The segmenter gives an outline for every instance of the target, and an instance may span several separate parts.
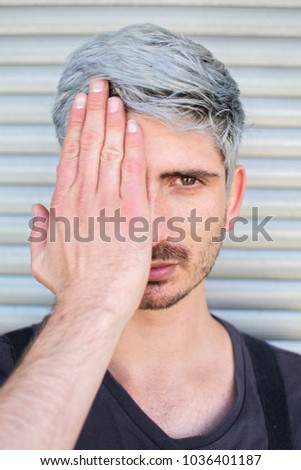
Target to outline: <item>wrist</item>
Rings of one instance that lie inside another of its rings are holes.
[[[87,288],[82,285],[77,288],[73,286],[64,290],[61,295],[57,296],[55,306],[52,314],[59,322],[64,321],[70,321],[73,325],[78,323],[84,328],[90,326],[96,330],[99,326],[101,330],[109,328],[115,328],[120,331],[124,328],[134,312],[130,313],[123,311],[120,302],[112,301],[112,295],[109,299],[107,294],[100,295],[99,291],[95,293]]]

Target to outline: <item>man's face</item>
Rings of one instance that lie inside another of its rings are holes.
[[[160,309],[170,307],[186,296],[203,281],[213,266],[221,246],[221,229],[225,226],[227,207],[226,182],[223,159],[210,138],[203,133],[195,132],[178,132],[157,121],[131,113],[129,117],[135,118],[141,126],[143,131],[147,164],[147,186],[151,209],[151,219],[153,230],[153,240],[152,267],[147,286],[140,307],[142,309]],[[181,232],[174,227],[182,228]]]

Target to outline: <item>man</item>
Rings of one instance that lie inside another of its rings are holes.
[[[113,33],[99,35],[77,50],[70,59],[60,81],[54,111],[54,121],[62,150],[50,212],[37,203],[32,210],[35,220],[31,239],[33,276],[56,294],[57,303],[44,326],[6,335],[1,340],[1,368],[3,380],[11,373],[19,355],[23,354],[20,364],[2,388],[0,398],[0,441],[2,448],[153,449],[242,449],[301,448],[300,391],[301,358],[295,354],[271,348],[246,338],[234,328],[209,314],[205,294],[205,280],[217,257],[225,230],[229,229],[239,211],[245,185],[244,169],[235,165],[244,119],[237,86],[223,65],[201,46],[185,38],[152,25],[134,25]],[[55,237],[51,241],[49,226],[55,221]],[[35,331],[37,336],[23,355]],[[41,238],[42,229],[49,234]]]

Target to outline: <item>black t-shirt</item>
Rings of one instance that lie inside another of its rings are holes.
[[[135,402],[121,385],[107,372],[90,411],[75,447],[77,449],[160,449],[171,450],[176,449],[219,450],[268,449],[268,441],[264,416],[249,352],[245,344],[243,335],[228,323],[222,322],[229,332],[233,345],[235,358],[237,397],[235,404],[226,417],[209,434],[179,439],[171,438],[151,420]],[[301,356],[294,353],[274,348],[277,359],[284,378],[294,449],[301,449]],[[0,339],[0,384],[9,375],[15,365],[11,346],[7,338],[3,335]]]

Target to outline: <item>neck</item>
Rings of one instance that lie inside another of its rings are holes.
[[[204,368],[220,349],[229,339],[223,327],[209,314],[205,298],[205,287],[203,282],[186,297],[169,309],[161,310],[138,310],[126,327],[122,335],[109,367],[111,373],[121,383],[132,381],[150,381],[153,376],[157,380],[166,380],[170,377],[174,378],[188,373],[198,367]]]

